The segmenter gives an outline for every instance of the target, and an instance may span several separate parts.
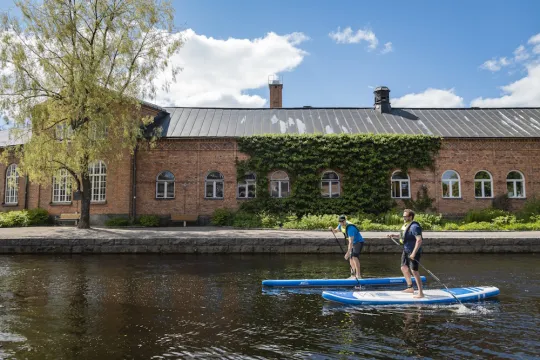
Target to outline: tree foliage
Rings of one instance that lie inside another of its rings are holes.
[[[293,213],[300,216],[306,214],[355,214],[360,211],[365,213],[380,214],[391,208],[390,177],[392,169],[400,169],[406,172],[408,168],[419,168],[432,167],[434,163],[434,156],[440,148],[441,141],[439,137],[412,135],[339,134],[341,135],[266,135],[243,137],[238,139],[239,150],[250,156],[247,160],[237,162],[238,179],[251,170],[257,174],[257,198],[242,203],[242,209],[254,213],[265,211],[273,213]],[[291,196],[286,198],[272,198],[269,193],[268,175],[274,170],[285,170],[290,178]],[[321,198],[321,177],[324,170],[332,170],[341,174],[342,194],[336,198]]]
[[[92,0],[76,1],[45,0],[38,2],[23,0],[15,2],[22,14],[20,20],[4,13],[0,19],[0,74],[0,106],[17,125],[12,132],[12,137],[24,137],[25,145],[11,149],[13,153],[4,152],[4,159],[11,154],[19,158],[19,172],[28,174],[33,182],[48,184],[59,170],[64,169],[71,175],[74,187],[82,192],[80,227],[88,227],[90,199],[89,165],[98,160],[109,162],[117,161],[132,151],[145,126],[153,120],[142,111],[140,99],[152,99],[157,89],[156,77],[165,70],[173,70],[169,80],[174,81],[178,68],[169,64],[168,59],[179,50],[182,41],[173,30],[173,10],[169,1],[149,0]]]

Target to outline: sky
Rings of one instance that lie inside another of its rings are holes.
[[[283,82],[283,107],[372,107],[373,91],[376,86],[389,86],[392,107],[513,107],[540,106],[540,0],[503,1],[496,0],[454,1],[356,1],[274,0],[270,1],[240,0],[174,0],[176,26],[184,42],[182,49],[171,61],[183,69],[167,92],[159,91],[155,99],[146,99],[161,106],[242,107],[269,107],[268,76],[280,75]],[[14,7],[11,1],[0,0],[0,12]]]

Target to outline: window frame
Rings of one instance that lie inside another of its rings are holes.
[[[445,170],[441,176],[441,180],[442,198],[445,199],[461,199],[461,178],[458,172],[454,170]],[[448,172],[452,172],[456,174],[458,178],[457,180],[451,179],[443,179],[444,175]],[[457,182],[458,186],[458,196],[453,196],[452,185],[452,183],[454,183]],[[444,186],[445,182],[449,182],[448,187],[449,185],[450,191],[450,196],[445,196],[444,191]]]
[[[91,203],[106,203],[106,195],[107,173],[107,167],[104,161],[98,160],[89,165],[89,174],[91,185]],[[99,173],[92,173],[95,169],[99,169]],[[96,193],[97,191],[97,199],[93,199]],[[99,186],[103,183],[103,187]]]
[[[60,169],[57,175],[53,176],[52,197],[52,204],[71,204],[73,199],[73,192],[71,178],[71,174],[65,169]],[[55,200],[55,187],[58,183],[58,192],[64,191],[64,195],[59,194],[60,198],[57,200]],[[63,189],[59,188],[63,185]],[[61,200],[63,196],[64,200]]]
[[[321,197],[325,198],[337,198],[341,197],[341,180],[339,175],[336,171],[330,170],[326,170],[328,171],[324,171],[321,177],[320,188],[321,186]],[[323,191],[322,191],[324,187],[324,183],[328,183],[329,191],[328,196],[324,196]],[[332,173],[336,175],[338,179],[324,179],[324,175]],[[337,188],[337,194],[336,196],[332,196],[333,192],[332,193],[333,185],[338,187]]]
[[[410,199],[411,197],[411,191],[410,176],[406,173],[400,170],[397,170],[392,173],[391,178],[391,198],[396,199]],[[393,185],[394,187],[394,182],[398,182],[399,195],[401,196],[394,196]],[[403,183],[407,183],[408,192],[408,196],[403,196],[402,182]],[[394,179],[394,176],[398,173],[400,173],[407,177],[407,179]]]
[[[175,184],[176,180],[175,176],[171,171],[167,170],[163,170],[158,173],[156,177],[155,199],[160,200],[176,199],[175,198],[175,191],[176,189]],[[169,173],[173,176],[173,180],[161,180],[159,179],[160,175],[164,174],[165,173]],[[158,197],[159,191],[159,184],[164,184],[163,197]],[[171,184],[172,182],[173,190],[173,196],[171,197],[167,196],[168,192],[169,184]]]
[[[18,205],[18,200],[19,178],[18,167],[16,163],[12,163],[6,168],[5,179],[5,184],[4,205]]]
[[[253,172],[249,172],[244,175],[243,180],[239,181],[237,181],[237,190],[236,195],[237,199],[251,199],[256,198],[256,192],[257,188],[256,183],[256,174]],[[249,187],[250,185],[254,186],[254,196],[249,196]],[[241,187],[245,187],[245,196],[240,196],[240,191]],[[254,179],[245,179],[252,174],[253,178]]]
[[[286,172],[282,170],[276,170],[271,174],[270,179],[270,196],[273,198],[285,198],[289,197],[291,192],[290,185],[290,178],[287,172]],[[287,184],[288,195],[286,196],[282,196],[282,184],[286,184],[285,183]],[[278,196],[273,196],[272,188],[273,187],[271,186],[276,183],[277,183]],[[285,178],[279,178],[275,179],[274,177],[277,173],[281,173],[285,174]]]
[[[492,199],[494,198],[493,185],[493,177],[491,173],[489,171],[485,170],[480,170],[475,173],[474,180],[474,195],[476,199]],[[484,187],[486,182],[489,182],[491,190],[491,196],[485,196],[485,187]],[[476,177],[480,172],[484,172],[489,175],[489,179],[476,179]],[[481,188],[482,196],[477,196],[476,193],[476,183],[480,183],[481,184]]]
[[[509,199],[525,199],[526,197],[526,191],[525,176],[521,171],[517,170],[512,170],[507,173],[506,180],[506,187],[507,195]],[[522,183],[523,196],[509,196],[508,189],[508,184],[513,182],[513,186],[514,194],[518,193],[517,192],[517,183],[520,182]],[[508,177],[512,172],[518,173],[521,177],[521,179],[508,179]]]
[[[211,171],[205,176],[204,197],[206,199],[215,199],[220,200],[224,199],[225,190],[224,183],[224,177],[222,173],[218,171]],[[217,194],[217,186],[218,182],[222,184],[222,195],[224,196],[218,197]],[[212,185],[212,195],[211,197],[207,196],[207,185],[211,183]],[[208,179],[209,175],[216,173],[220,175],[220,179]]]

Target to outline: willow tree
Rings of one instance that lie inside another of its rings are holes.
[[[169,1],[149,0],[44,0],[37,2],[22,0],[15,2],[22,15],[18,18],[2,13],[0,35],[0,109],[4,110],[18,126],[12,131],[14,136],[26,136],[26,142],[18,148],[12,148],[19,160],[19,172],[28,175],[31,181],[40,184],[50,184],[59,173],[67,174],[74,188],[81,195],[81,217],[78,228],[88,228],[91,198],[91,182],[89,168],[96,161],[115,162],[132,152],[145,127],[153,120],[142,111],[140,99],[151,99],[156,95],[158,77],[174,80],[178,68],[167,62],[180,48],[181,40],[173,28],[173,9]],[[167,88],[168,82],[164,81],[161,86]],[[172,71],[165,77],[165,71]]]

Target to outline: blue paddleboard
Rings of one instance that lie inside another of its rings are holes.
[[[402,284],[406,284],[405,277],[389,277],[385,278],[372,278],[350,279],[318,279],[274,280],[262,280],[262,286],[285,287],[352,287],[360,285],[362,286],[367,285],[383,285]],[[422,283],[426,281],[426,276],[421,276]],[[413,282],[416,282],[413,277]]]
[[[421,298],[413,298],[413,294],[400,291],[361,291],[349,292],[325,291],[321,294],[325,299],[339,303],[355,305],[393,305],[416,304],[449,304],[458,303],[454,296],[463,302],[472,301],[477,301],[496,296],[500,293],[499,288],[488,286],[481,286],[479,287],[468,287],[444,289],[438,289],[424,290],[425,297]],[[454,294],[453,297],[450,293]]]

